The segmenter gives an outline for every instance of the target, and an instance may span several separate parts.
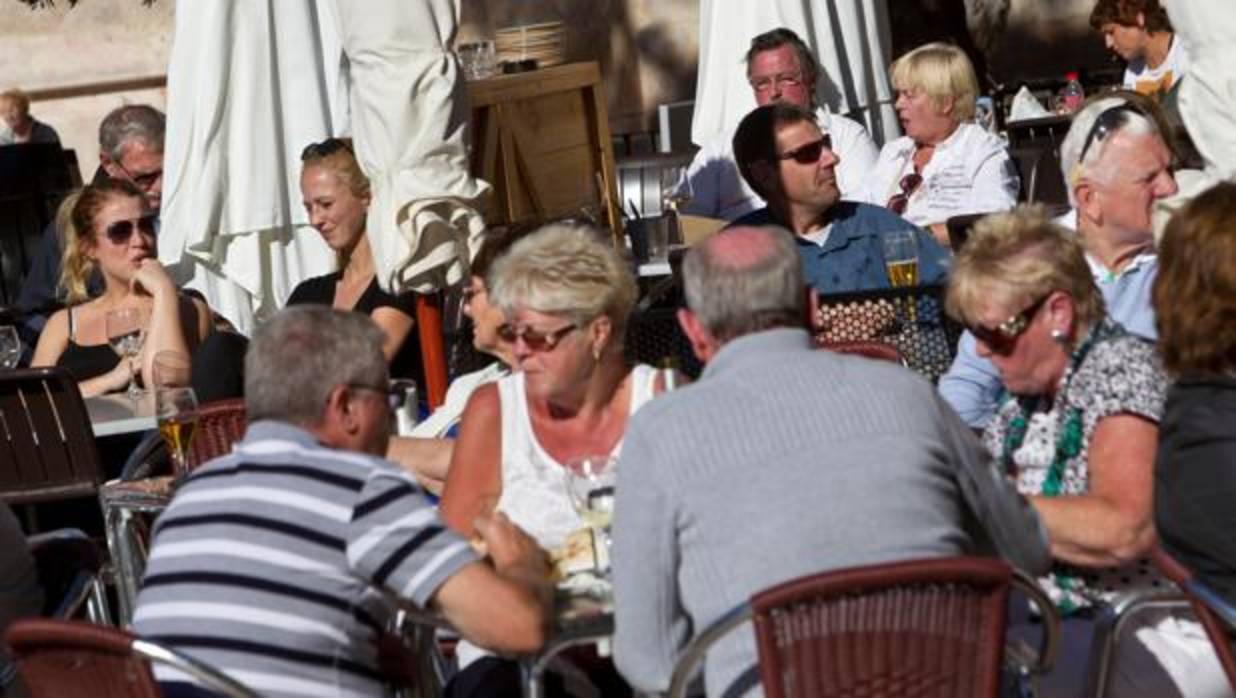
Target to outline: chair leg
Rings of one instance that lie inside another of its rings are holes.
[[[105,625],[114,625],[105,586],[102,580],[97,574],[91,582],[90,595],[87,600],[86,607],[87,618],[93,623]]]

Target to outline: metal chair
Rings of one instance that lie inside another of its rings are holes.
[[[142,639],[122,630],[86,623],[41,619],[28,619],[15,622],[6,633],[6,643],[12,650],[20,675],[32,698],[61,698],[65,696],[91,696],[95,698],[159,698],[162,694],[150,668],[152,662],[166,665],[190,676],[202,686],[227,698],[256,698],[256,694],[212,667],[159,644]]]
[[[243,399],[237,398],[212,402],[202,405],[193,412],[197,422],[187,459],[190,470],[212,459],[230,453],[232,446],[243,437],[247,424],[245,404]]]
[[[0,372],[0,500],[12,504],[26,504],[93,495],[104,478],[89,417],[76,382],[71,375],[61,368],[37,368]]]
[[[817,339],[817,348],[839,353],[855,355],[873,359],[891,362],[903,366],[907,366],[905,359],[895,346],[886,342],[876,341],[852,341],[822,342]]]
[[[1155,566],[1183,590],[1195,614],[1205,630],[1235,694],[1236,690],[1236,648],[1232,647],[1236,639],[1236,605],[1220,596],[1162,548],[1156,548],[1152,556]]]
[[[92,539],[79,529],[60,529],[30,536],[27,541],[38,571],[39,581],[44,593],[43,616],[67,620],[75,617],[84,605],[87,618],[96,623],[109,623],[110,615],[106,592],[101,577],[105,557]]]
[[[697,636],[682,654],[671,679],[669,697],[683,697],[699,663],[713,643],[749,618],[754,620],[761,680],[766,697],[777,698],[787,695],[830,696],[877,695],[954,696],[995,696],[999,690],[1009,590],[1014,585],[1037,605],[1044,617],[1044,633],[1036,661],[1017,668],[1022,674],[1046,672],[1051,667],[1059,637],[1059,618],[1048,598],[1031,579],[996,558],[952,557],[898,562],[826,572],[786,582],[754,595]]]

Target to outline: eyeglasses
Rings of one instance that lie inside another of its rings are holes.
[[[514,343],[517,339],[521,339],[528,348],[535,352],[552,351],[565,336],[578,327],[572,323],[556,330],[542,333],[527,326],[515,327],[509,324],[503,324],[498,328],[497,333],[500,339],[506,342]]]
[[[1050,292],[1041,297],[1019,313],[1011,316],[994,328],[990,328],[977,324],[969,328],[975,338],[982,341],[994,352],[1000,354],[1006,354],[1011,352],[1016,341],[1025,331],[1036,314],[1050,296]]]
[[[1125,102],[1109,108],[1099,114],[1088,133],[1079,155],[1078,164],[1084,162],[1087,153],[1093,143],[1100,142],[1109,135],[1124,125],[1126,115],[1131,113],[1146,117],[1146,115],[1140,108],[1129,102]]]
[[[757,92],[763,93],[772,90],[775,84],[783,89],[797,87],[802,84],[802,77],[801,73],[794,73],[790,74],[782,74],[770,76],[749,77],[749,85]]]
[[[302,162],[310,159],[326,157],[343,149],[353,154],[352,148],[346,140],[338,138],[332,137],[317,143],[311,143],[302,150],[301,157]]]
[[[115,163],[131,182],[143,191],[148,191],[154,187],[161,179],[163,175],[163,169],[161,168],[147,173],[139,174],[134,174],[124,166],[122,162],[118,160],[114,160]]]
[[[156,233],[156,216],[152,213],[137,219],[116,221],[107,226],[104,234],[113,245],[127,245],[135,230],[149,237],[154,237]]]
[[[904,214],[906,208],[910,197],[921,183],[923,180],[922,176],[916,172],[912,172],[905,175],[901,180],[899,184],[900,191],[892,196],[887,203],[885,207],[899,215]]]
[[[779,160],[793,160],[800,164],[812,164],[818,162],[824,150],[827,149],[831,151],[832,147],[831,137],[826,134],[820,139],[803,145],[788,151],[777,156]]]
[[[351,383],[345,384],[349,389],[356,390],[364,390],[384,395],[388,407],[393,411],[400,409],[406,404],[407,389],[407,381],[396,380],[391,382],[388,387],[382,387]]]

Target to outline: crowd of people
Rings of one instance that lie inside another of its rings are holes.
[[[724,138],[702,146],[688,172],[695,196],[685,211],[725,219],[728,227],[690,248],[682,264],[681,332],[705,370],[693,384],[677,371],[628,362],[625,343],[638,289],[631,262],[606,233],[585,222],[549,221],[494,230],[477,252],[461,295],[476,350],[494,363],[454,379],[443,405],[409,434],[392,434],[392,415],[407,399],[391,378],[425,381],[413,296],[379,286],[366,228],[371,189],[347,138],[330,138],[304,147],[300,191],[310,224],[337,255],[338,271],[300,283],[277,313],[244,339],[192,292],[177,288],[157,258],[164,122],[147,106],[121,106],[100,124],[100,172],[66,202],[44,237],[20,301],[25,335],[38,338],[30,364],[67,368],[86,397],[157,382],[154,363],[159,352],[192,358],[194,387],[204,396],[243,396],[250,427],[230,454],[196,468],[155,523],[134,631],[199,659],[263,695],[380,695],[392,674],[389,632],[401,601],[436,611],[461,635],[450,696],[519,695],[521,674],[513,657],[536,652],[550,632],[554,590],[548,556],[587,526],[562,485],[569,465],[582,458],[613,459],[618,469],[612,529],[613,659],[578,653],[555,667],[554,691],[612,695],[664,692],[686,643],[735,605],[776,583],[823,570],[957,554],[995,556],[1036,577],[1065,621],[1056,667],[1035,680],[1035,696],[1078,695],[1089,667],[1096,617],[1121,593],[1169,586],[1151,560],[1159,552],[1173,556],[1229,603],[1236,604],[1236,549],[1231,531],[1236,480],[1236,183],[1219,183],[1180,206],[1162,231],[1156,230],[1156,207],[1179,194],[1180,122],[1173,100],[1190,62],[1158,0],[1097,0],[1090,23],[1128,64],[1123,88],[1093,97],[1075,113],[1058,152],[1070,210],[1062,214],[1019,203],[1020,182],[1003,140],[974,122],[978,80],[963,50],[938,42],[912,49],[889,67],[904,135],[877,148],[860,124],[822,105],[814,94],[821,69],[803,39],[784,27],[755,36],[742,59],[757,106]],[[947,313],[964,328],[952,367],[935,386],[901,365],[815,349],[809,309],[817,295],[891,288],[882,241],[906,233],[917,248],[918,284],[943,286]],[[1168,609],[1139,616],[1118,650],[1112,696],[1224,696],[1233,690],[1191,614]],[[41,605],[16,520],[0,509],[0,625]],[[703,680],[707,695],[760,695],[754,636],[736,631],[710,651]],[[23,93],[0,94],[1,139],[38,142],[56,133],[32,118]],[[108,345],[107,314],[135,308],[147,339],[135,358],[123,361]],[[210,696],[190,676],[162,668],[156,674],[168,696]],[[951,250],[947,219],[981,213],[964,245]],[[1014,602],[1010,633],[1034,635],[1037,618]]]

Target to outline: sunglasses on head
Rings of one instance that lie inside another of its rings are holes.
[[[812,164],[819,161],[824,149],[832,149],[831,137],[826,133],[819,140],[808,143],[778,155],[778,160],[793,160],[800,164]]]
[[[301,159],[303,161],[315,158],[325,157],[341,150],[345,150],[352,154],[352,147],[343,139],[332,137],[317,143],[311,143],[302,150]]]
[[[1078,163],[1084,162],[1086,155],[1093,144],[1101,141],[1124,125],[1128,114],[1135,114],[1146,117],[1145,112],[1132,103],[1125,102],[1109,108],[1100,113],[1094,122],[1085,139],[1078,159]]]
[[[520,338],[529,349],[536,352],[545,351],[552,351],[565,336],[578,327],[573,323],[553,331],[543,332],[535,330],[528,326],[516,327],[509,324],[502,324],[496,332],[501,340],[514,344]]]
[[[105,233],[109,241],[117,246],[127,244],[136,229],[146,236],[153,237],[156,233],[156,216],[151,213],[134,220],[123,220],[114,222],[105,229]]]
[[[1000,354],[1006,354],[1011,352],[1017,339],[1025,332],[1034,316],[1050,296],[1050,292],[1035,301],[1019,313],[1013,315],[992,329],[977,323],[969,328],[976,339],[981,340],[994,352]]]

